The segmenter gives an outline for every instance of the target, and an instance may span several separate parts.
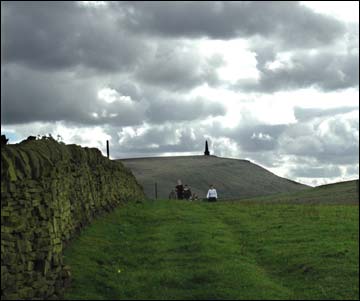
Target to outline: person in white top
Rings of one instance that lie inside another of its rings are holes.
[[[209,202],[216,202],[218,197],[217,194],[217,192],[213,185],[210,185],[210,187],[207,194],[207,198]]]

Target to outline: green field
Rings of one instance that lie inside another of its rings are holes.
[[[65,295],[66,299],[101,299],[105,300],[152,299],[220,300],[225,299],[318,299],[359,300],[359,209],[358,205],[279,204],[228,202],[208,203],[162,200],[126,205],[97,220],[66,248],[65,261],[72,268],[72,284]]]

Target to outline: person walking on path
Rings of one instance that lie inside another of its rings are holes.
[[[217,192],[213,185],[210,185],[210,187],[207,194],[207,198],[209,202],[216,202],[218,197],[217,194]]]
[[[178,181],[178,185],[176,187],[177,199],[183,199],[183,194],[184,188],[182,184],[180,178]]]

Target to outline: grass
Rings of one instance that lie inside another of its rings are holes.
[[[303,203],[312,204],[359,204],[359,197],[357,185],[358,185],[358,180],[350,180],[352,181],[338,182],[340,183],[330,184],[324,185],[296,192],[297,193],[284,193],[273,195],[262,196],[254,198],[245,198],[237,201],[245,202],[280,203],[288,203],[299,204]]]
[[[65,299],[127,300],[132,299],[180,300],[267,299],[319,299],[358,300],[359,294],[359,228],[359,205],[309,205],[225,202],[211,203],[163,200],[145,202],[141,204],[128,204],[97,220],[69,245],[65,253],[65,262],[72,267],[72,285],[66,293]]]

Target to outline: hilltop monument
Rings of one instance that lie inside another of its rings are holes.
[[[206,139],[205,148],[204,156],[205,154],[205,156],[209,156],[210,154],[208,147],[208,143]]]

